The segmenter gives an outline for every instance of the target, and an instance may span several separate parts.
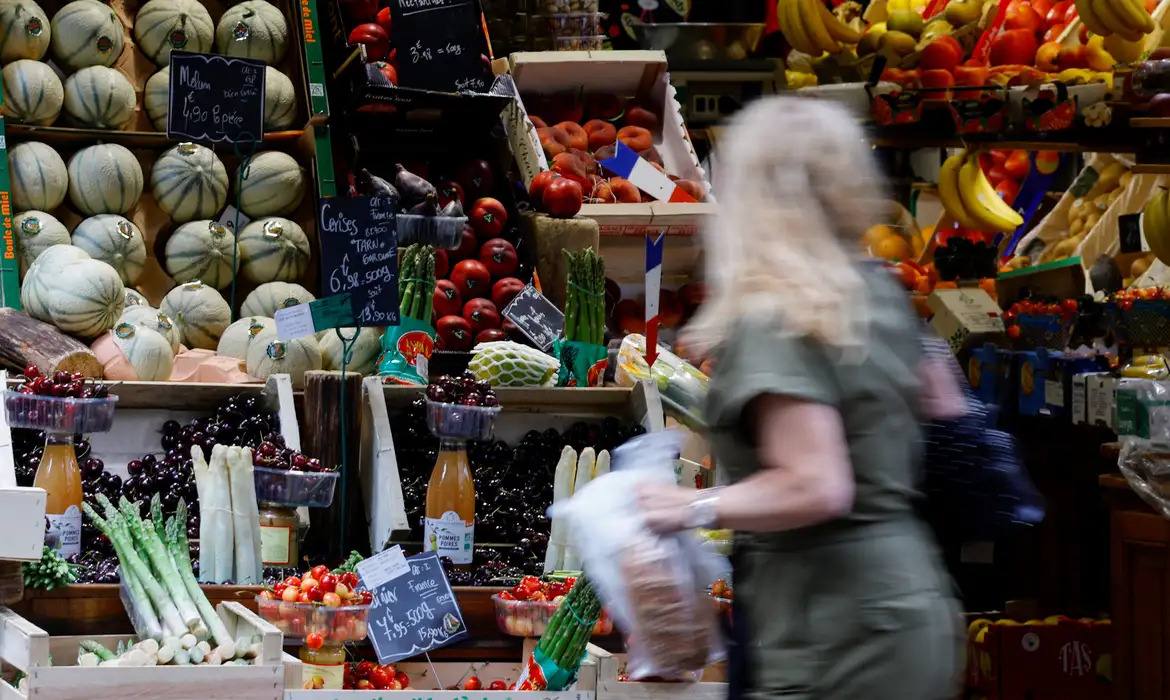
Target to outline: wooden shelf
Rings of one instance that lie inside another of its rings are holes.
[[[1170,128],[1170,118],[1148,117],[1139,117],[1130,119],[1130,126],[1136,128]]]
[[[240,394],[259,395],[264,392],[265,385],[261,383],[235,384],[175,382],[110,381],[109,385],[111,394],[118,396],[117,409],[167,409],[201,411],[214,409],[224,399]],[[17,380],[9,380],[10,389],[17,385]]]
[[[12,123],[5,126],[8,138],[15,142],[30,140],[42,141],[54,146],[65,145],[89,146],[96,141],[119,144],[129,148],[152,149],[165,149],[173,146],[175,141],[168,138],[165,132],[157,132],[102,130],[30,125]],[[260,146],[267,148],[282,146],[290,146],[305,137],[305,129],[266,133]]]
[[[1139,163],[1134,165],[1131,171],[1135,174],[1170,174],[1170,164],[1145,164]]]

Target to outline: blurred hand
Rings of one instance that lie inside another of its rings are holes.
[[[685,521],[687,508],[698,492],[694,489],[690,489],[670,484],[656,482],[652,483],[641,483],[637,490],[637,500],[648,528],[657,534],[671,534],[685,529]]]

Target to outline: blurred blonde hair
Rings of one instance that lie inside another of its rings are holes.
[[[778,96],[753,102],[735,117],[719,147],[720,169],[715,190],[719,198],[719,214],[703,232],[707,298],[685,333],[686,341],[702,351],[709,351],[729,337],[736,323],[745,317],[776,319],[783,329],[840,349],[864,352],[869,313],[864,283],[855,265],[862,235],[878,218],[886,200],[884,182],[862,130],[844,109],[826,101]]]

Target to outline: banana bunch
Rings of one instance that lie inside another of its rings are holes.
[[[842,44],[856,45],[860,39],[860,33],[831,13],[821,0],[778,0],[777,17],[780,28],[789,43],[795,50],[817,58],[825,53],[836,54],[843,50]]]
[[[1090,32],[1106,37],[1117,34],[1129,41],[1137,41],[1155,30],[1155,24],[1141,0],[1075,0],[1075,5],[1080,18]]]
[[[965,150],[947,159],[941,168],[938,185],[940,197],[945,209],[962,227],[972,231],[1005,232],[1014,231],[1024,223],[1022,217],[1003,201],[987,179],[980,166],[977,151]]]
[[[1151,252],[1164,263],[1170,264],[1170,191],[1160,188],[1144,207],[1141,224],[1144,235]]]

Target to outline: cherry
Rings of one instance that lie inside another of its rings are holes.
[[[60,384],[68,384],[72,380],[72,376],[69,372],[62,370],[58,370],[53,376],[53,382]]]
[[[34,364],[30,364],[24,369],[23,374],[29,380],[37,378],[41,376],[38,367]]]
[[[277,451],[276,445],[271,442],[265,441],[258,446],[257,451],[261,454],[267,457],[271,457],[276,455]]]
[[[290,459],[291,468],[299,470],[307,470],[309,459],[303,454],[298,452],[293,454],[291,460]]]

